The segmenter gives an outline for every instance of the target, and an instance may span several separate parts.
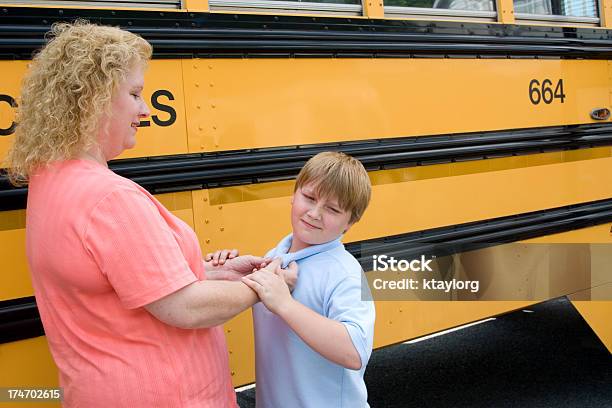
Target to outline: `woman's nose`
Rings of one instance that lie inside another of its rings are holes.
[[[143,101],[141,105],[141,110],[139,114],[139,117],[144,118],[146,118],[150,116],[150,110],[147,104]]]

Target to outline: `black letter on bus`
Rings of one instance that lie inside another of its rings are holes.
[[[151,117],[154,123],[159,126],[169,126],[173,124],[176,120],[177,115],[175,109],[169,105],[165,105],[159,102],[158,99],[161,96],[165,96],[170,100],[174,100],[174,97],[170,91],[166,90],[158,90],[153,93],[151,98],[151,102],[154,108],[167,113],[170,115],[169,119],[164,121],[159,119],[157,115],[154,115]]]
[[[8,103],[11,107],[16,108],[17,106],[15,99],[8,95],[0,94],[0,102],[4,102]],[[4,128],[0,128],[0,136],[7,136],[13,134],[15,130],[16,125],[13,121],[11,125],[9,128],[5,129]]]

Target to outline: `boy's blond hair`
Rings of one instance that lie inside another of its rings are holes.
[[[297,176],[294,192],[305,185],[313,184],[318,197],[336,198],[341,209],[351,213],[350,224],[354,223],[360,220],[369,203],[371,195],[371,183],[366,170],[359,160],[343,153],[330,151],[320,153],[309,159]]]

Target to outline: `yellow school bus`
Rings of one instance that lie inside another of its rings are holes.
[[[289,210],[294,178],[305,161],[320,150],[342,150],[360,159],[368,169],[373,185],[373,200],[363,219],[343,238],[349,250],[362,262],[367,273],[373,254],[413,252],[424,244],[444,247],[434,273],[466,276],[483,284],[477,296],[450,291],[433,297],[418,291],[397,299],[376,298],[376,348],[501,314],[541,300],[567,295],[606,346],[612,351],[612,279],[605,267],[611,260],[606,245],[612,243],[612,125],[610,121],[612,73],[612,0],[363,0],[290,1],[198,0],[49,1],[17,0],[0,6],[0,157],[4,157],[13,137],[20,82],[33,53],[44,44],[44,35],[53,23],[81,18],[101,24],[118,25],[141,35],[155,47],[143,94],[151,106],[152,117],[141,122],[137,146],[111,163],[112,170],[141,184],[197,232],[204,253],[220,248],[239,248],[242,253],[263,254],[290,231]],[[25,207],[27,188],[13,188],[2,177],[0,187],[0,386],[57,386],[57,376],[37,313],[25,255]],[[237,387],[255,381],[251,315],[249,310],[225,324],[233,381]]]

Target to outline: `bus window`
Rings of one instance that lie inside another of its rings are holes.
[[[443,9],[462,10],[485,11],[495,11],[495,6],[494,1],[490,0],[385,0],[385,6],[402,7],[411,7],[424,8]]]
[[[69,6],[92,7],[98,7],[111,8],[120,7],[143,8],[154,8],[177,9],[181,9],[181,0],[11,0],[10,4],[42,5],[49,6]]]
[[[497,18],[495,0],[385,0],[384,5],[385,14],[389,16],[424,18],[421,16],[435,16],[436,19],[455,20],[459,19],[464,20],[471,20],[472,19],[493,21]]]
[[[287,2],[310,3],[319,3],[340,4],[361,4],[361,0],[310,0],[306,1],[298,0],[259,0],[263,3],[270,2]]]
[[[352,15],[362,15],[362,0],[310,0],[306,1],[294,0],[209,0],[210,10],[240,10],[258,12],[289,13],[296,13],[307,12],[305,13]]]
[[[549,20],[570,21],[590,23],[595,23],[599,22],[598,13],[598,5],[596,0],[514,0],[514,4],[515,14],[518,19],[539,20]]]

